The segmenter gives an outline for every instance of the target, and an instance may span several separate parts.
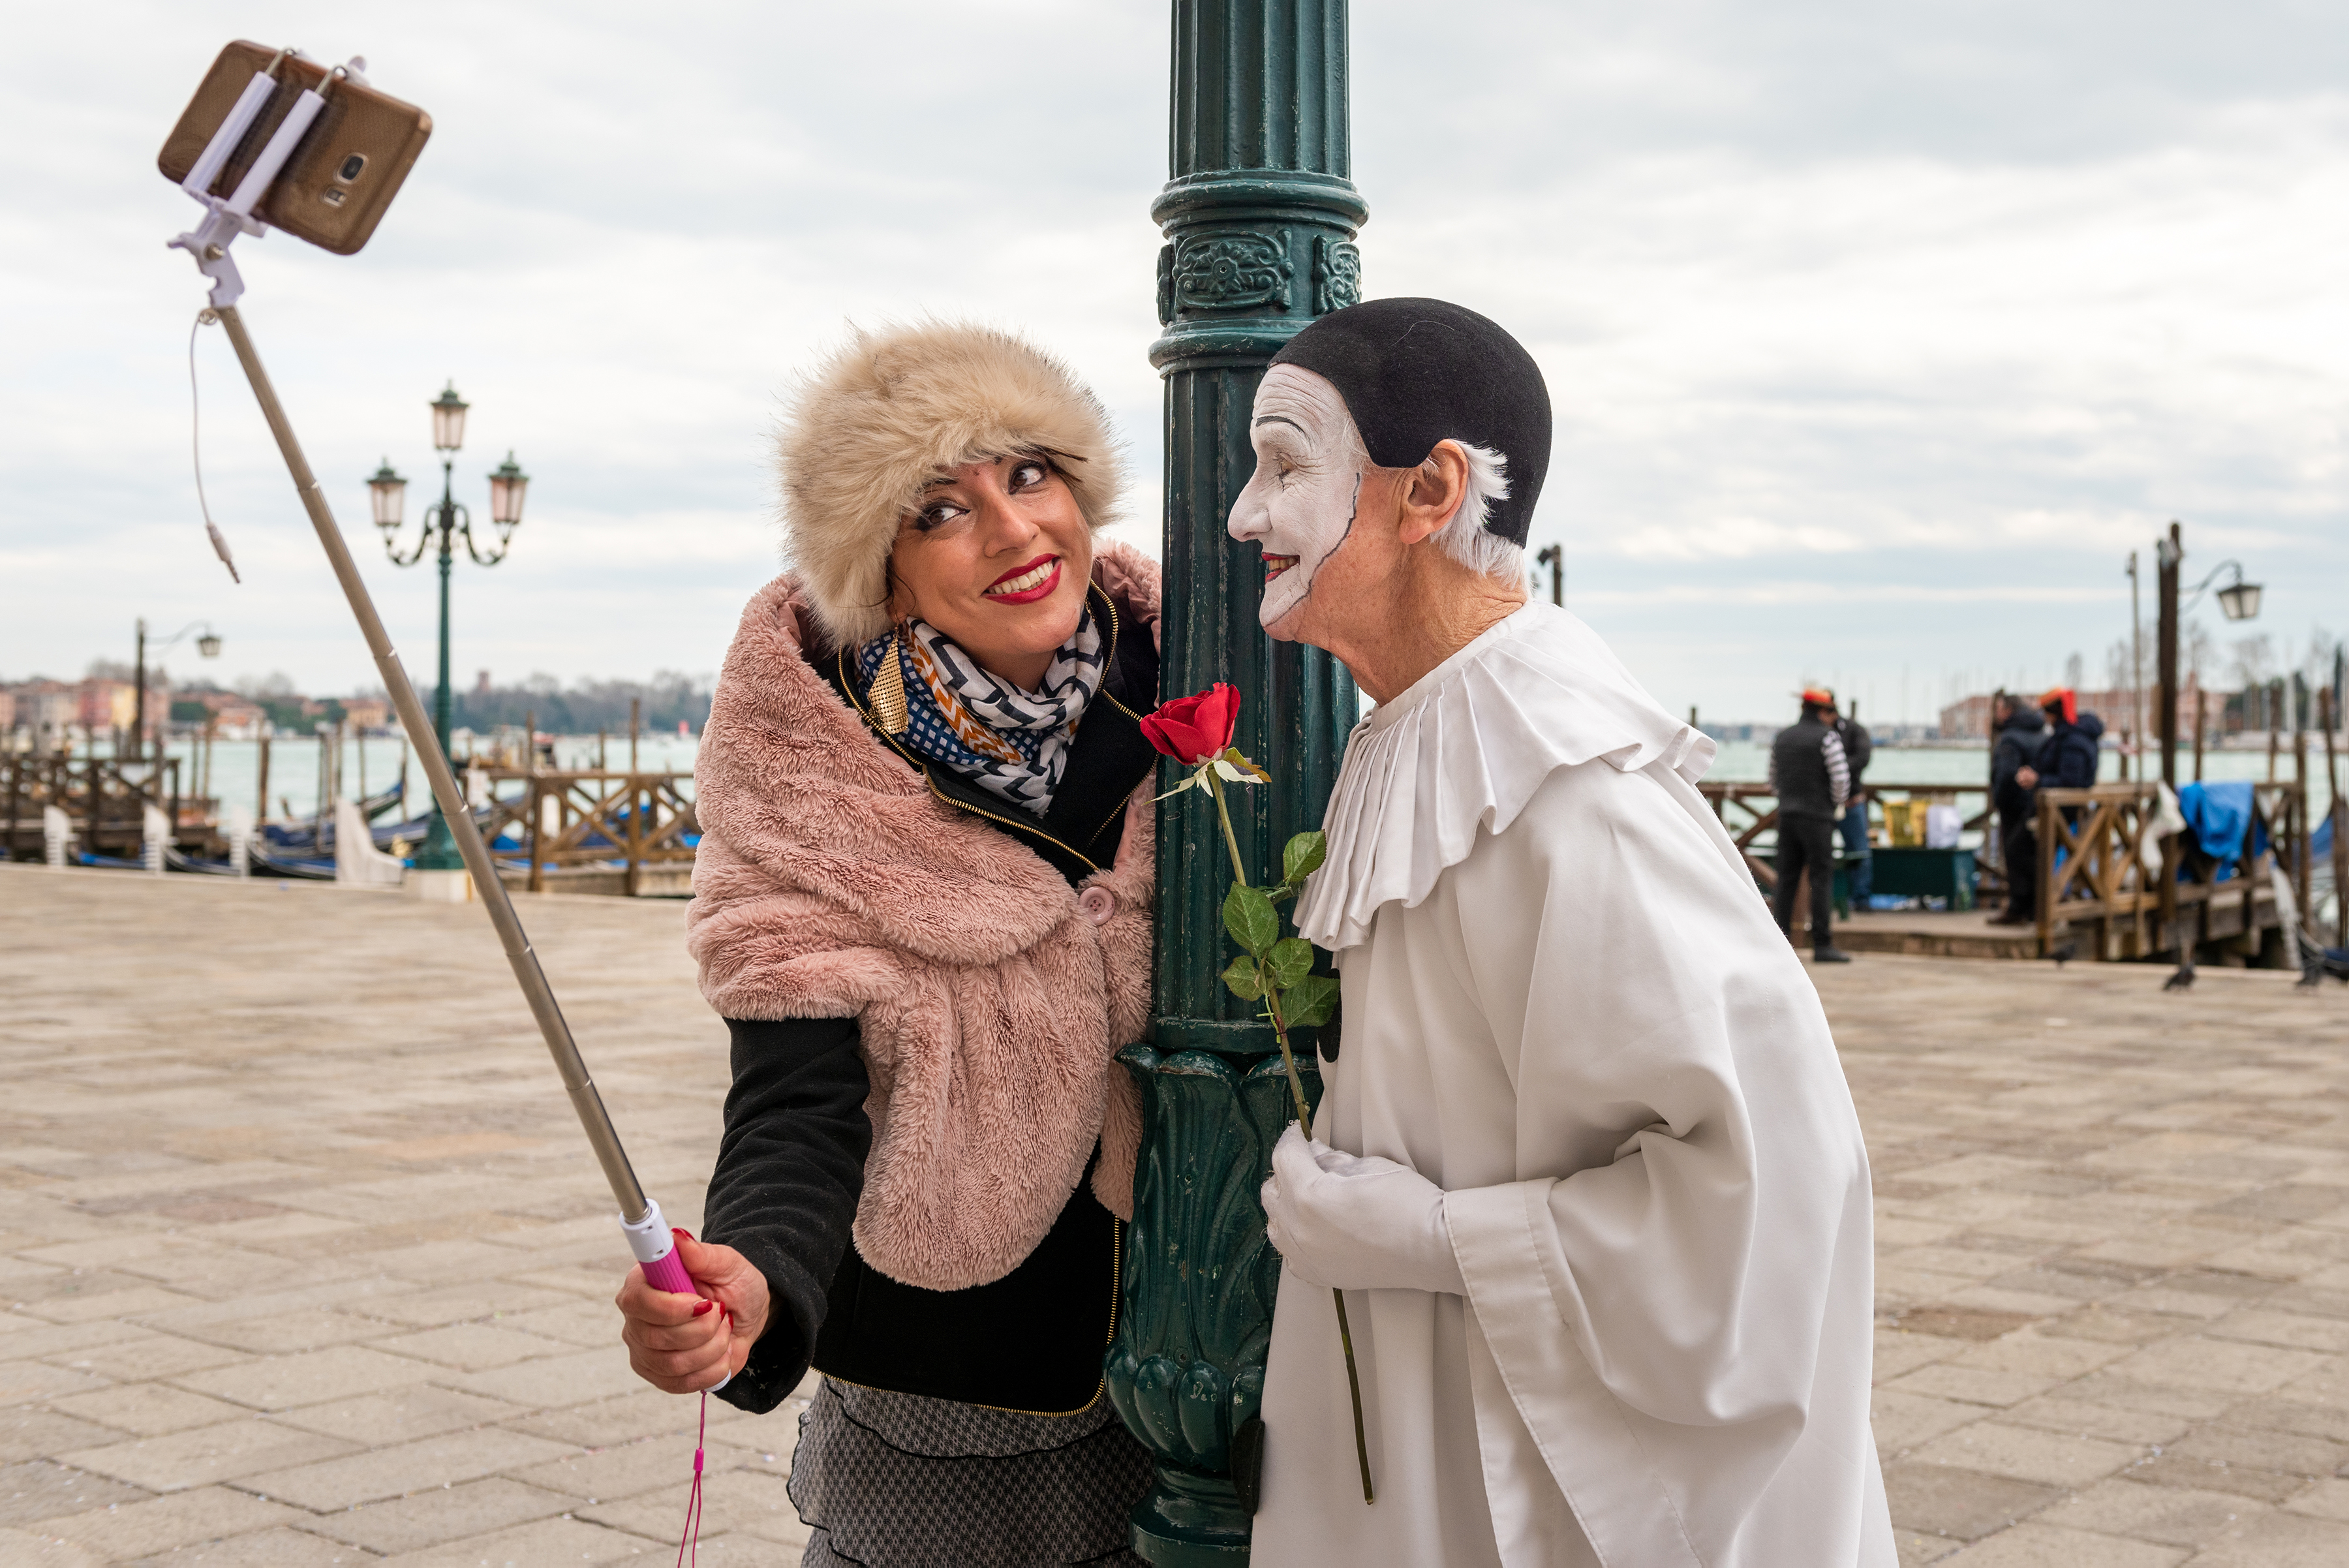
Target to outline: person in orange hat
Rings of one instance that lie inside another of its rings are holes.
[[[2104,726],[2099,715],[2078,709],[2076,692],[2070,687],[2055,687],[2044,693],[2038,703],[2050,726],[2050,733],[2043,743],[2036,763],[2037,786],[2073,789],[2088,788],[2095,783],[2099,773],[2099,746]]]
[[[1774,912],[1778,926],[1791,940],[1795,897],[1803,871],[1810,870],[1810,920],[1815,962],[1849,962],[1849,955],[1835,946],[1831,933],[1835,830],[1849,798],[1851,779],[1848,760],[1836,724],[1836,698],[1830,690],[1808,687],[1800,693],[1801,717],[1797,723],[1779,732],[1773,742],[1768,781],[1778,800],[1776,876]]]

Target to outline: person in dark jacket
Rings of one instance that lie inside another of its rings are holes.
[[[2040,778],[2034,764],[2045,737],[2046,722],[2040,711],[2002,691],[1993,701],[1993,743],[1991,775],[1992,801],[1999,818],[2001,858],[2008,888],[2008,904],[1992,924],[2021,925],[2035,923],[2038,854],[2035,817],[2035,787]]]
[[[753,597],[722,670],[695,774],[701,840],[687,929],[704,995],[731,1033],[732,1079],[700,1239],[678,1232],[678,1255],[705,1298],[655,1291],[633,1270],[617,1297],[632,1366],[653,1386],[770,1411],[818,1372],[791,1468],[790,1494],[812,1532],[802,1568],[1131,1563],[1128,1518],[1153,1469],[1105,1397],[1102,1355],[1116,1325],[1122,1221],[1131,1216],[1140,1105],[1113,1053],[1141,1034],[1150,999],[1154,753],[1139,722],[1158,702],[1157,566],[1092,532],[1113,516],[1121,464],[1103,407],[1063,366],[1008,332],[936,322],[856,337],[802,383],[779,441],[790,572]]]
[[[2040,786],[2083,790],[2095,784],[2099,770],[2099,742],[2105,727],[2098,714],[2077,711],[2075,691],[2069,688],[2055,688],[2044,694],[2039,704],[2049,723],[2050,732],[2041,747],[2036,764]]]
[[[1849,794],[1837,828],[1843,848],[1851,857],[1849,884],[1852,905],[1857,909],[1867,909],[1872,891],[1872,856],[1863,774],[1872,756],[1872,742],[1868,731],[1857,722],[1856,714],[1838,714],[1832,722],[1846,755],[1849,775]]]
[[[1810,920],[1815,962],[1848,962],[1850,957],[1834,945],[1831,931],[1835,829],[1849,795],[1851,776],[1847,754],[1836,726],[1835,699],[1830,691],[1808,688],[1801,693],[1800,722],[1779,732],[1773,742],[1768,781],[1778,801],[1774,918],[1791,941],[1795,890],[1806,869],[1810,874]]]

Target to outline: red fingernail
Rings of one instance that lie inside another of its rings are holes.
[[[698,1317],[705,1314],[715,1307],[718,1303],[711,1300],[704,1299],[697,1303],[690,1315]]]

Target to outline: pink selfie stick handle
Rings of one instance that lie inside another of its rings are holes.
[[[679,1261],[673,1247],[666,1256],[642,1264],[647,1282],[654,1289],[675,1293],[699,1294],[698,1287]]]
[[[641,1219],[632,1221],[623,1216],[621,1223],[647,1284],[657,1291],[698,1296],[702,1293],[678,1255],[673,1230],[668,1226],[657,1201],[647,1196],[647,1211]],[[716,1392],[730,1381],[730,1374],[706,1392]]]
[[[622,1224],[634,1255],[642,1268],[647,1283],[656,1290],[695,1296],[701,1293],[678,1255],[673,1234],[657,1201],[647,1199],[647,1213],[634,1222],[623,1218]]]

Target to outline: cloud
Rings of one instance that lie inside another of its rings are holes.
[[[1438,16],[1400,0],[1352,5],[1354,175],[1373,213],[1361,239],[1370,293],[1434,293],[1481,307],[1521,335],[1546,368],[1559,424],[1534,542],[1566,544],[1568,593],[1667,704],[1766,717],[1805,671],[1925,698],[1971,670],[2052,672],[2127,629],[2127,555],[2182,517],[2195,572],[2232,556],[2270,586],[2266,630],[2298,636],[2349,568],[2349,324],[2333,260],[2349,248],[2349,109],[2331,16],[2298,4],[1874,8],[1821,0],[1465,0]],[[1165,176],[1166,9],[1069,0],[781,8],[717,0],[672,27],[621,5],[418,4],[389,13],[255,0],[234,25],[327,56],[366,52],[378,83],[430,109],[436,135],[379,235],[359,257],[332,258],[279,236],[243,246],[252,326],[347,530],[366,535],[364,476],[387,456],[411,477],[411,514],[435,478],[423,404],[451,377],[476,407],[455,493],[484,506],[483,473],[511,449],[535,477],[512,558],[456,582],[457,667],[585,676],[714,669],[742,599],[775,570],[767,443],[792,371],[848,322],[968,313],[1031,330],[1095,382],[1130,441],[1146,516],[1162,459],[1150,201]],[[23,16],[0,74],[0,327],[11,348],[0,404],[0,672],[65,671],[122,648],[131,617],[214,619],[240,668],[283,668],[322,691],[372,679],[273,448],[218,333],[199,335],[207,485],[250,581],[233,589],[204,547],[188,465],[187,352],[196,279],[161,244],[194,210],[153,173],[153,151],[224,34],[189,7],[102,0]],[[367,565],[414,666],[431,659],[431,574]],[[104,54],[104,91],[53,62]]]

